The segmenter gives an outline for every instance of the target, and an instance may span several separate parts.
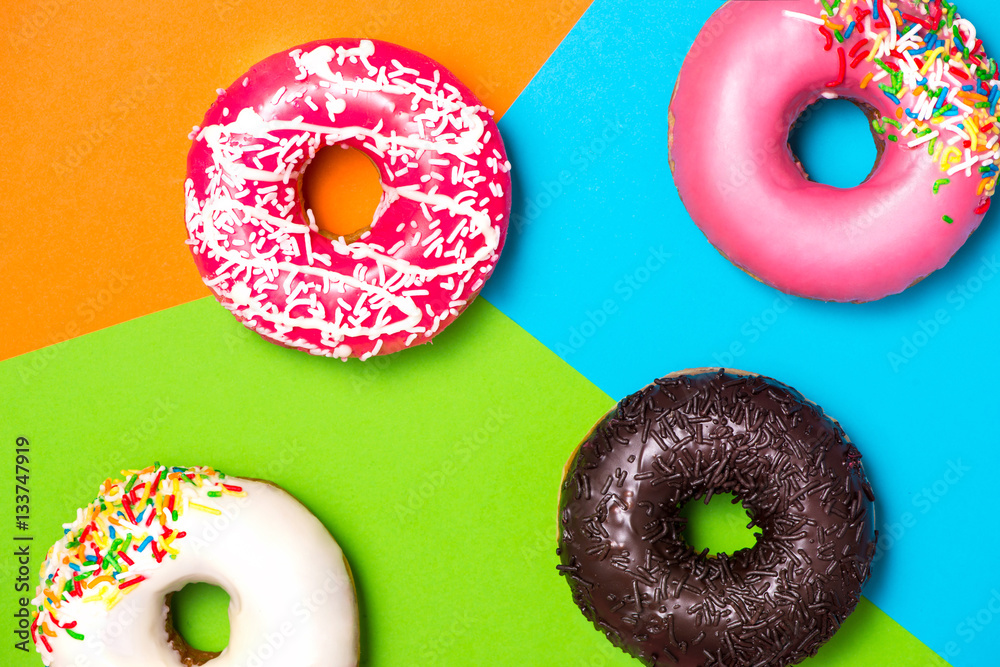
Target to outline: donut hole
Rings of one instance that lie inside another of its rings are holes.
[[[844,189],[855,187],[866,181],[874,171],[881,153],[880,147],[871,127],[869,116],[874,110],[852,100],[842,98],[832,99],[823,98],[805,108],[792,125],[789,133],[788,144],[793,156],[806,178],[812,181]]]
[[[689,501],[681,507],[679,515],[687,521],[682,535],[687,544],[699,553],[708,548],[708,555],[713,556],[721,553],[730,554],[756,545],[758,536],[751,528],[752,520],[749,512],[736,495],[729,493],[713,494],[706,505],[704,496]]]
[[[218,656],[228,645],[230,633],[229,614],[230,595],[222,588],[205,582],[189,583],[178,591],[167,595],[165,601],[167,612],[166,630],[171,644],[180,655],[183,665],[202,665]]]
[[[328,238],[344,237],[346,241],[351,242],[356,240],[371,227],[374,215],[383,194],[378,169],[365,153],[342,144],[321,148],[307,167],[300,182],[301,194],[306,220],[312,214],[320,233]]]

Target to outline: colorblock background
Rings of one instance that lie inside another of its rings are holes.
[[[225,88],[253,64],[274,52],[323,37],[364,36],[396,42],[443,62],[498,114],[506,110],[586,7],[586,0],[481,0],[474,3],[426,0],[307,0],[277,7],[261,0],[180,0],[167,5],[126,0],[31,0],[0,5],[6,66],[0,70],[0,115],[5,142],[0,193],[6,207],[0,235],[0,270],[15,282],[3,296],[5,317],[0,322],[0,360],[206,295],[184,243],[185,235],[177,192],[182,193],[189,131],[200,123],[218,88]]]
[[[793,385],[839,419],[862,451],[877,494],[882,552],[866,596],[913,634],[957,665],[1000,664],[1000,615],[989,609],[1000,575],[992,564],[1000,542],[993,505],[981,500],[1000,461],[995,432],[967,427],[973,414],[993,421],[1000,413],[994,378],[1000,370],[1000,356],[994,334],[1000,321],[1000,236],[994,210],[948,266],[903,294],[869,304],[829,304],[788,297],[747,277],[718,254],[690,221],[675,191],[666,158],[668,100],[684,55],[715,6],[711,3],[645,3],[603,1],[595,2],[501,122],[520,188],[519,232],[504,258],[504,269],[484,292],[488,300],[611,396],[623,396],[655,377],[677,368],[722,365],[762,372]],[[987,45],[1000,43],[1000,27],[988,3],[961,2],[960,6]],[[749,223],[767,212],[747,211]],[[547,118],[572,118],[572,122],[546,123]]]
[[[61,534],[58,524],[73,517],[72,508],[90,501],[103,478],[119,466],[136,467],[153,460],[196,461],[239,475],[266,477],[293,493],[331,529],[352,564],[361,606],[363,665],[629,665],[635,662],[612,647],[577,611],[561,578],[555,574],[556,500],[563,464],[583,433],[615,402],[482,299],[432,344],[373,364],[317,359],[272,345],[247,332],[209,297],[36,352],[0,365],[0,395],[5,396],[0,437],[5,443],[27,433],[33,453],[35,559]],[[939,665],[944,663],[870,603],[866,602],[812,663],[816,665]],[[37,357],[48,361],[37,381],[25,385],[17,368]],[[15,667],[41,665],[36,656],[19,654],[6,643],[1,654]],[[4,559],[4,580],[9,582],[14,562]],[[5,590],[5,616],[13,612],[13,603]]]
[[[710,247],[679,204],[666,163],[666,113],[672,86],[684,55],[717,3],[708,0],[477,3],[300,3],[277,14],[258,2],[225,0],[156,8],[46,0],[1,10],[13,66],[1,72],[5,134],[0,270],[7,281],[0,328],[0,440],[9,452],[20,434],[32,442],[32,574],[63,523],[120,467],[167,463],[214,465],[232,474],[269,478],[288,489],[320,517],[342,544],[357,575],[363,620],[363,664],[634,665],[586,624],[555,571],[555,504],[562,464],[590,425],[619,398],[660,375],[682,368],[721,364],[766,373],[793,385],[838,418],[861,448],[877,494],[883,549],[861,608],[810,664],[880,665],[1000,665],[1000,617],[991,610],[1000,540],[989,492],[997,463],[997,328],[1000,239],[993,212],[949,266],[902,295],[864,306],[825,304],[786,297],[740,273]],[[455,71],[495,109],[515,168],[515,222],[499,268],[480,300],[432,345],[366,364],[330,362],[271,346],[244,330],[206,295],[183,244],[181,187],[187,135],[219,88],[272,51],[322,36],[354,34],[387,39],[424,51]],[[0,519],[3,618],[12,619],[17,566],[10,554],[14,474],[0,481],[6,516]],[[986,0],[964,0],[960,6],[988,46],[1000,45],[1000,28]],[[7,642],[0,647],[4,665],[39,665]]]

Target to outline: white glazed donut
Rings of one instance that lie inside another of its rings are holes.
[[[41,582],[37,590],[32,635],[45,666],[179,667],[211,660],[212,667],[346,667],[358,664],[358,623],[353,583],[342,551],[320,522],[288,493],[268,483],[226,476],[209,468],[157,467],[123,472],[123,480],[106,480],[97,499],[78,513],[75,522],[65,525],[66,534],[51,548],[41,570]],[[171,627],[167,596],[194,581],[218,585],[229,593],[230,641],[219,655],[192,650]]]

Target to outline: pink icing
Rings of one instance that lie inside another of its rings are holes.
[[[852,189],[841,189],[807,180],[786,145],[790,125],[806,107],[825,95],[849,98],[874,107],[881,116],[897,119],[897,105],[878,88],[877,79],[862,90],[863,77],[883,70],[862,58],[854,68],[850,51],[870,33],[873,19],[867,16],[842,45],[835,40],[828,51],[818,25],[788,12],[819,18],[822,7],[816,0],[772,0],[765,2],[729,2],[709,20],[682,67],[672,106],[672,156],[677,187],[685,207],[711,243],[736,265],[778,290],[811,298],[834,301],[870,301],[899,292],[945,264],[981,222],[993,188],[983,186],[978,164],[949,176],[929,153],[927,142],[910,149],[914,134],[886,142],[883,156],[867,181]],[[899,10],[925,18],[928,10],[899,2]],[[899,106],[916,109],[920,99],[906,92]],[[846,73],[840,84],[839,48],[845,49]],[[935,195],[932,185],[943,177],[951,180]],[[840,18],[845,25],[854,20],[855,14]],[[983,157],[982,164],[991,164],[995,155]],[[996,128],[984,137],[995,141]],[[856,55],[874,45],[871,39]],[[853,4],[871,7],[867,0]]]
[[[504,244],[511,204],[510,165],[491,113],[452,74],[425,56],[389,43],[346,39],[314,42],[265,58],[220,95],[194,133],[185,187],[188,241],[200,273],[219,301],[245,325],[276,343],[326,356],[367,358],[427,342],[455,319],[477,295],[492,272]],[[299,179],[319,148],[336,143],[366,152],[379,170],[384,193],[370,229],[352,243],[324,238],[300,203]]]

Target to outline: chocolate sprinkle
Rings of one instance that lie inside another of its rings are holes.
[[[873,494],[860,463],[861,455],[834,420],[792,388],[763,376],[733,374],[720,370],[665,377],[621,401],[588,435],[569,464],[560,495],[560,573],[566,575],[574,600],[587,618],[615,644],[647,665],[775,667],[794,664],[816,653],[856,607],[876,549]],[[760,535],[754,547],[716,556],[694,551],[683,539],[685,520],[678,514],[685,502],[717,493],[734,493],[743,503]]]

